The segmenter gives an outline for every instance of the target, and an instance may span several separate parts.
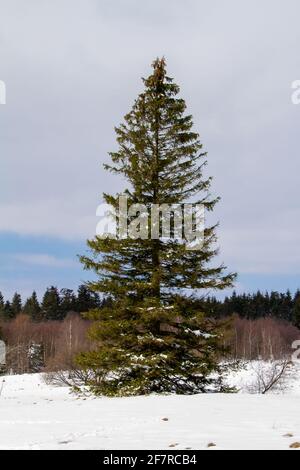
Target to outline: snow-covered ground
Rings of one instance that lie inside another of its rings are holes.
[[[253,395],[243,393],[235,394],[213,394],[190,396],[154,396],[130,398],[79,398],[71,394],[67,387],[56,387],[45,384],[39,375],[10,376],[5,378],[0,399],[0,449],[167,449],[171,450],[194,449],[206,449],[209,443],[217,445],[211,449],[288,449],[291,444],[300,441],[300,373],[298,380],[292,380],[290,389],[283,394]],[[231,380],[237,384],[244,383],[249,374],[243,370]],[[0,377],[0,391],[2,382],[4,377]]]

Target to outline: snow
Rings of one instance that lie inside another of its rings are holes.
[[[257,361],[251,361],[241,365],[237,373],[231,373],[227,381],[230,386],[236,388],[241,393],[249,394],[249,391],[253,393],[258,392],[259,387],[257,383],[259,374],[263,372],[265,379],[276,362],[266,361]],[[275,394],[283,393],[289,396],[292,395],[298,395],[300,398],[300,363],[298,360],[287,372],[283,380],[279,382],[277,386],[272,389],[272,393]],[[278,364],[280,368],[281,363],[279,360]]]
[[[140,449],[158,449],[181,450],[189,448],[196,449],[206,449],[209,443],[217,444],[212,449],[288,449],[291,444],[300,441],[300,376],[298,371],[291,383],[291,388],[285,393],[262,395],[252,395],[244,393],[232,394],[207,394],[191,396],[153,396],[128,398],[79,398],[71,394],[68,387],[55,387],[44,383],[42,376],[38,374],[17,376],[0,377],[0,391],[4,380],[0,401],[0,449]],[[247,381],[249,377],[249,369],[240,372],[231,378],[231,382]]]
[[[188,333],[191,333],[195,335],[196,336],[201,337],[205,337],[203,338],[208,339],[213,337],[216,336],[208,333],[203,332],[200,330],[185,329],[184,331]]]

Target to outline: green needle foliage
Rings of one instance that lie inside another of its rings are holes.
[[[293,314],[293,322],[295,326],[299,329],[300,329],[300,297],[299,294],[295,301],[295,304]]]
[[[187,240],[174,237],[140,238],[103,238],[98,236],[87,242],[92,255],[80,257],[84,267],[96,273],[96,280],[89,283],[89,289],[110,297],[111,302],[107,308],[89,311],[88,317],[95,320],[89,335],[95,343],[95,350],[81,354],[78,358],[80,366],[92,372],[88,384],[94,393],[115,396],[147,394],[152,392],[192,394],[211,390],[222,390],[222,368],[219,359],[222,352],[221,341],[224,328],[213,319],[205,316],[199,307],[199,290],[227,288],[232,285],[236,274],[225,274],[225,266],[213,266],[212,262],[217,252],[215,226],[205,228],[202,250],[189,250]],[[144,90],[137,98],[131,111],[125,116],[123,124],[116,128],[118,150],[110,154],[112,165],[104,165],[108,171],[124,176],[129,185],[123,192],[128,198],[128,205],[142,203],[150,210],[151,204],[183,204],[187,202],[202,203],[208,212],[213,209],[218,200],[212,198],[209,192],[211,178],[206,179],[203,175],[206,154],[203,150],[198,134],[193,131],[192,116],[185,114],[186,106],[185,101],[178,97],[179,87],[167,76],[165,59],[157,59],[153,64],[153,72],[144,82]],[[120,194],[112,195],[104,194],[105,201],[117,210]],[[128,217],[128,223],[135,219]]]

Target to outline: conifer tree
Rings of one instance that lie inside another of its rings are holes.
[[[197,295],[207,289],[220,290],[232,285],[235,275],[225,273],[225,266],[213,266],[213,260],[217,252],[215,226],[205,227],[202,250],[190,250],[186,239],[182,239],[174,232],[167,241],[160,231],[157,238],[105,238],[98,236],[87,242],[93,256],[82,256],[81,260],[86,269],[93,270],[97,275],[97,280],[88,284],[91,289],[113,299],[113,306],[90,312],[89,317],[95,320],[89,335],[98,345],[93,351],[81,354],[77,360],[81,366],[94,371],[94,377],[88,382],[95,393],[109,395],[134,395],[155,392],[171,392],[189,394],[204,392],[212,388],[222,390],[222,367],[219,362],[221,329],[217,322],[203,314],[199,309]],[[182,204],[191,202],[204,205],[207,211],[211,211],[219,199],[211,197],[209,190],[211,179],[203,176],[206,157],[197,133],[193,131],[192,117],[185,112],[186,106],[184,100],[178,96],[180,88],[167,76],[165,59],[157,59],[153,64],[153,73],[144,80],[144,91],[140,94],[121,125],[116,128],[118,150],[110,154],[113,164],[104,166],[108,170],[126,178],[128,186],[124,191],[128,199],[128,206],[136,203],[145,204],[150,211],[153,204]],[[104,194],[105,201],[118,210],[119,195]],[[129,216],[127,223],[133,220]]]
[[[19,294],[16,292],[13,297],[12,299],[11,308],[12,312],[12,316],[15,317],[22,312],[22,302],[20,294]]]
[[[42,310],[42,317],[47,320],[61,320],[60,298],[58,290],[56,287],[52,286],[52,287],[48,288],[43,296],[41,308]]]
[[[0,319],[3,319],[4,317],[4,304],[5,306],[4,298],[1,292],[0,293]]]
[[[60,307],[62,319],[66,317],[68,313],[73,312],[75,311],[76,307],[76,297],[72,289],[63,288],[60,292]]]
[[[293,323],[296,327],[300,329],[300,292],[299,294],[295,299],[294,307],[293,312]]]
[[[29,316],[30,316],[33,321],[38,321],[42,319],[41,311],[41,307],[38,300],[36,292],[34,291],[31,296],[27,300],[23,308],[23,313]]]
[[[3,313],[3,317],[5,321],[8,321],[14,318],[14,313],[12,309],[11,302],[8,300],[7,300],[4,305]]]
[[[87,312],[92,309],[94,309],[100,306],[100,302],[99,295],[96,293],[90,290],[86,285],[83,284],[78,287],[77,295],[76,308],[78,312],[84,313],[82,312]]]

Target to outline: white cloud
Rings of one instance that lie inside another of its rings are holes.
[[[61,199],[57,198],[28,201],[17,204],[12,203],[0,204],[0,232],[14,232],[27,235],[40,235],[51,236],[70,240],[83,239],[94,236],[96,229],[96,225],[98,220],[96,216],[96,206],[93,208],[94,200],[83,193],[81,200],[79,194],[73,194],[73,200],[70,194],[69,199]]]
[[[62,268],[77,267],[77,263],[71,259],[58,258],[47,254],[30,254],[26,253],[26,254],[19,253],[12,256],[13,259],[24,264],[52,268]]]
[[[158,55],[166,54],[170,74],[180,85],[208,153],[208,172],[215,176],[213,190],[223,198],[215,216],[220,219],[222,256],[230,268],[251,272],[298,272],[299,246],[300,219],[297,211],[300,165],[298,152],[300,107],[291,105],[291,82],[300,78],[295,48],[300,39],[299,21],[300,5],[297,0],[280,1],[276,0],[214,1],[176,0],[171,2],[130,0],[109,2],[92,0],[56,0],[48,2],[1,0],[0,29],[1,80],[5,81],[7,89],[7,105],[0,108],[0,148],[1,162],[0,185],[0,231],[11,231],[23,234],[45,235],[71,239],[83,239],[93,235],[97,221],[95,211],[103,193],[121,189],[119,181],[104,172],[101,166],[115,146],[114,127],[129,109],[142,85],[139,77],[148,73],[151,61]],[[273,222],[279,212],[285,214],[285,232],[279,235]]]

